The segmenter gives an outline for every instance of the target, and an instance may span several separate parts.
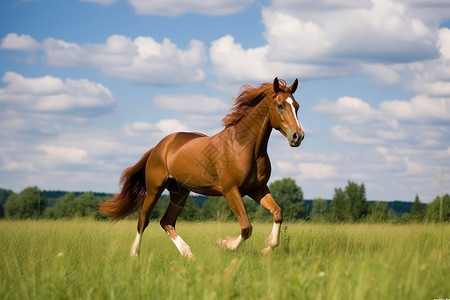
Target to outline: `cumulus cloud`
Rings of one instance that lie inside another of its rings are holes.
[[[207,15],[227,15],[236,13],[244,10],[248,5],[255,0],[214,0],[201,2],[196,0],[155,0],[151,1],[143,0],[128,0],[129,4],[134,7],[136,14],[149,15],[178,16],[183,14],[192,13]]]
[[[272,77],[266,58],[267,52],[268,51],[267,47],[260,47],[244,50],[241,44],[235,43],[234,39],[230,34],[217,40],[213,41],[210,50],[210,58],[219,76],[227,81],[243,81],[252,79],[255,80],[264,80]]]
[[[295,6],[288,6],[291,1],[275,0],[271,8],[266,9],[264,21],[269,43],[273,42],[272,52],[273,57],[281,56],[290,59],[300,59],[304,56],[309,59],[336,59],[346,59],[351,61],[366,60],[384,62],[412,61],[429,57],[436,53],[433,43],[435,37],[432,31],[420,19],[411,17],[408,13],[406,5],[390,0],[375,0],[354,5],[353,1],[339,5],[333,1],[332,9],[326,8],[330,1],[319,1],[310,9],[303,4],[297,10]],[[325,9],[319,11],[317,7]],[[294,34],[299,31],[298,37]],[[409,49],[406,53],[403,49]]]
[[[206,58],[204,44],[200,41],[192,40],[186,50],[179,49],[176,45],[166,38],[160,44],[151,37],[139,36],[133,40],[121,35],[111,35],[104,44],[90,44],[80,45],[50,38],[45,40],[43,44],[46,60],[50,65],[61,66],[75,66],[79,65],[96,66],[109,75],[140,83],[173,84],[199,82],[205,79],[203,68]]]
[[[365,145],[378,145],[384,143],[383,139],[376,137],[376,131],[371,132],[366,129],[368,128],[364,128],[358,127],[352,127],[340,125],[336,125],[331,127],[331,134],[340,141],[347,143]]]
[[[324,163],[317,163],[308,162],[304,163],[300,163],[298,164],[298,168],[301,177],[315,180],[319,180],[329,178],[335,177],[338,174],[335,167],[333,165]]]
[[[432,124],[439,123],[450,123],[450,98],[430,98],[423,96],[417,96],[408,101],[401,101],[397,100],[389,101],[384,101],[381,103],[379,108],[381,112],[389,116],[398,120],[422,122],[428,122]]]
[[[206,51],[203,42],[196,40],[191,40],[186,49],[181,49],[169,39],[165,38],[161,43],[156,41],[152,37],[140,36],[134,39],[121,35],[113,35],[108,38],[105,43],[87,44],[77,44],[58,39],[50,38],[45,39],[41,44],[29,36],[18,36],[14,32],[2,39],[1,49],[12,49],[24,51],[35,51],[42,48],[45,61],[52,66],[62,67],[93,66],[98,68],[108,75],[125,79],[137,83],[170,85],[175,84],[200,82],[205,79],[205,72],[203,67],[207,60]]]
[[[367,145],[397,145],[421,147],[439,149],[447,147],[446,141],[450,138],[450,130],[446,128],[450,122],[450,98],[431,98],[423,95],[414,97],[408,101],[394,100],[385,100],[381,102],[378,108],[372,108],[368,103],[361,99],[349,97],[341,97],[336,101],[322,100],[312,108],[312,112],[334,116],[341,124],[332,125],[330,131],[331,135],[341,142],[354,144]]]
[[[374,109],[366,102],[359,98],[344,96],[346,97],[339,97],[337,101],[333,102],[325,99],[319,101],[319,103],[312,108],[312,111],[315,112],[327,114],[335,116],[340,120],[352,124],[364,124],[371,121],[380,120],[381,116],[379,112]]]
[[[427,0],[402,0],[408,6],[409,10],[414,17],[421,19],[428,23],[439,24],[449,18],[448,17],[448,11],[450,8],[450,2],[446,0],[435,0],[431,1]]]
[[[5,106],[10,110],[57,114],[70,114],[85,117],[95,115],[99,115],[112,110],[116,104],[116,99],[108,89],[101,84],[84,79],[79,80],[69,79],[63,80],[57,77],[47,76],[32,78],[26,78],[21,75],[14,72],[6,72],[1,80],[7,84],[5,88],[0,89],[0,105]]]
[[[31,52],[36,50],[40,48],[40,44],[34,39],[31,36],[27,35],[19,35],[16,33],[10,33],[3,38],[0,45],[0,49],[9,50],[18,50],[22,51]]]
[[[156,95],[153,100],[153,104],[161,108],[172,111],[181,112],[201,114],[219,113],[226,112],[229,107],[222,101],[216,98],[206,96],[197,94],[198,95],[193,94],[189,95]]]
[[[262,13],[265,32],[266,44],[259,47],[245,49],[239,42],[235,42],[233,36],[226,36],[212,42],[210,56],[216,72],[222,80],[231,82],[244,80],[259,81],[263,78],[270,78],[274,75],[285,77],[321,78],[348,75],[366,71],[379,85],[386,86],[400,83],[401,76],[393,65],[415,62],[422,60],[435,58],[438,54],[435,44],[437,37],[438,26],[428,20],[422,20],[420,15],[412,16],[409,9],[412,4],[387,0],[357,1],[337,1],[331,0],[309,1],[274,0],[270,6],[263,8]]]
[[[87,152],[85,149],[72,147],[51,145],[43,144],[36,147],[38,150],[43,152],[44,156],[51,157],[51,164],[82,164],[86,163],[85,160],[87,156]]]
[[[329,50],[331,43],[328,39],[324,30],[312,21],[305,21],[294,16],[285,13],[269,10],[263,10],[263,21],[266,27],[265,36],[269,45],[269,57],[272,60],[277,60],[293,62],[301,61],[316,60]]]
[[[392,67],[388,65],[378,64],[363,64],[362,67],[365,72],[370,76],[375,83],[379,86],[385,87],[394,85],[400,83],[402,79],[401,75],[397,72]]]
[[[154,124],[149,123],[145,122],[135,122],[124,126],[125,132],[130,135],[151,134],[156,138],[154,139],[159,139],[166,135],[176,132],[183,132],[188,131],[187,126],[183,124],[179,121],[174,119],[163,119],[158,122]]]
[[[327,67],[323,65],[316,65],[304,63],[289,63],[276,60],[271,60],[268,55],[270,49],[269,45],[259,47],[244,49],[241,44],[235,42],[233,36],[227,35],[212,42],[210,50],[210,57],[214,71],[222,81],[231,83],[254,82],[266,82],[268,78],[273,78],[277,76],[284,77],[293,77],[311,78],[326,77],[338,75],[347,74],[347,70],[343,69],[336,69],[332,71]]]
[[[441,28],[438,35],[438,39],[436,42],[436,48],[439,49],[440,56],[434,59],[407,65],[405,66],[408,76],[408,80],[407,87],[424,95],[431,97],[443,97],[450,98],[450,29],[446,28]]]
[[[441,28],[439,32],[439,39],[437,43],[437,46],[441,55],[441,57],[445,60],[450,60],[450,29],[448,28]]]

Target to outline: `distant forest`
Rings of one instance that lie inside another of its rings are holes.
[[[272,182],[269,187],[278,204],[282,208],[284,221],[335,222],[371,222],[376,223],[385,222],[396,223],[419,222],[450,222],[450,195],[437,196],[431,203],[426,205],[421,203],[417,194],[413,202],[397,201],[384,202],[380,201],[367,201],[364,185],[349,181],[345,188],[336,188],[332,199],[304,199],[302,190],[291,177]],[[0,218],[13,219],[59,219],[82,218],[107,219],[97,213],[98,202],[110,199],[112,194],[92,192],[74,192],[41,190],[37,187],[28,187],[19,193],[15,193],[10,190],[0,188]],[[213,220],[222,221],[234,220],[234,216],[229,208],[226,200],[222,197],[209,197],[197,195],[191,195],[187,200],[185,208],[178,219],[190,221]],[[272,221],[272,216],[255,202],[249,198],[243,198],[250,221]],[[151,219],[159,219],[163,216],[170,200],[168,195],[163,195],[152,212]],[[128,218],[137,218],[135,213]]]

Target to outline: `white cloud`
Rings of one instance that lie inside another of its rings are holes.
[[[316,180],[321,180],[323,179],[335,177],[337,175],[337,171],[335,167],[333,165],[322,163],[312,163],[309,162],[305,163],[299,163],[298,165],[298,169],[302,178],[306,178]]]
[[[399,73],[398,73],[391,67],[387,65],[379,64],[363,64],[362,67],[371,77],[377,85],[384,87],[393,85],[397,84],[401,82],[402,78]]]
[[[179,121],[174,119],[163,119],[156,123],[156,127],[165,134],[167,135],[172,133],[177,132],[189,131],[187,127]]]
[[[36,50],[40,48],[40,44],[30,36],[28,35],[22,34],[24,35],[19,35],[16,33],[10,33],[3,38],[0,45],[0,49],[9,50],[18,50],[22,51],[31,52]]]
[[[331,126],[331,134],[339,140],[346,143],[366,145],[378,145],[384,143],[383,139],[376,137],[375,132],[368,131],[367,128],[356,127],[358,126],[351,127],[339,125]]]
[[[125,79],[133,82],[142,83],[164,84],[168,85],[173,84],[199,82],[204,80],[205,76],[203,65],[206,61],[205,47],[201,41],[191,40],[186,50],[180,49],[168,39],[164,39],[160,44],[151,37],[139,36],[133,40],[122,35],[111,35],[104,44],[90,44],[80,45],[50,38],[45,40],[43,44],[46,60],[50,65],[59,66],[75,66],[82,65],[98,67],[108,75]]]
[[[50,145],[38,145],[36,148],[44,153],[45,159],[47,163],[56,164],[63,164],[67,163],[74,164],[82,164],[86,163],[85,159],[86,159],[88,153],[85,149],[71,147]]]
[[[377,111],[370,107],[370,105],[361,99],[353,97],[344,96],[339,98],[336,102],[332,102],[326,99],[320,100],[318,104],[312,108],[312,112],[315,112],[327,114],[335,116],[340,120],[350,124],[363,124],[371,121],[378,120],[383,117]]]
[[[446,0],[435,0],[431,1],[427,0],[402,0],[409,8],[409,12],[415,17],[423,20],[428,23],[439,24],[447,19],[448,19],[448,12],[450,8],[450,2]]]
[[[156,106],[167,110],[180,112],[202,114],[207,114],[221,112],[219,113],[225,112],[229,108],[227,104],[220,100],[219,99],[198,94],[193,94],[189,95],[156,95],[152,103]]]
[[[145,122],[135,122],[124,126],[125,131],[127,134],[132,136],[144,134],[144,135],[151,134],[158,140],[167,135],[176,132],[182,132],[189,131],[186,125],[182,124],[180,121],[173,119],[163,119],[158,122],[154,124],[149,123]]]
[[[380,62],[410,61],[430,57],[435,53],[434,44],[435,34],[429,29],[430,25],[424,24],[420,19],[412,17],[408,14],[408,5],[390,0],[375,0],[368,2],[358,2],[352,1],[340,3],[333,1],[317,1],[309,7],[310,1],[302,2],[297,5],[285,0],[275,0],[271,7],[267,8],[265,22],[267,35],[275,37],[273,49],[280,49],[273,52],[272,57],[287,55],[282,53],[284,46],[291,44],[286,50],[293,49],[289,55],[290,59],[301,58],[305,52],[311,60],[318,59],[328,61],[332,59],[338,60],[344,58],[355,63],[361,60]],[[295,31],[299,31],[299,36],[295,36]],[[287,25],[280,28],[279,23]],[[273,21],[279,19],[278,23]],[[403,49],[408,49],[407,53]],[[275,16],[284,16],[279,18]]]
[[[208,15],[227,15],[236,13],[244,10],[248,5],[255,0],[217,0],[203,1],[203,2],[195,0],[154,0],[150,1],[144,0],[128,0],[129,4],[134,7],[136,14],[149,15],[178,16],[183,14],[192,13]]]
[[[380,102],[380,111],[398,120],[414,121],[419,123],[428,122],[432,124],[436,122],[439,123],[443,122],[448,124],[450,121],[450,98],[430,98],[423,96],[417,96],[408,101],[401,101],[397,100]]]
[[[343,76],[358,73],[362,70],[369,74],[381,87],[401,83],[402,68],[395,65],[434,58],[438,52],[435,46],[438,28],[435,24],[410,15],[409,2],[401,3],[390,0],[356,1],[306,1],[274,0],[269,7],[263,8],[262,12],[265,31],[266,45],[247,49],[228,35],[212,42],[210,56],[215,72],[223,82],[262,82],[275,76],[288,77],[301,77],[305,79]]]
[[[249,80],[264,80],[273,77],[270,71],[266,57],[268,51],[267,47],[261,47],[244,50],[240,44],[234,42],[234,38],[230,34],[217,40],[213,41],[210,50],[210,58],[219,76],[227,81],[239,81],[241,82]]]
[[[366,102],[361,99],[349,97],[342,97],[335,101],[322,100],[312,108],[313,112],[334,116],[340,122],[345,123],[331,126],[330,132],[337,140],[346,143],[365,145],[396,145],[420,147],[436,149],[441,149],[447,147],[446,141],[450,138],[450,130],[446,128],[450,122],[450,98],[431,98],[424,96],[417,96],[408,101],[392,100],[382,101],[377,109],[373,108]]]
[[[310,60],[316,60],[329,50],[331,43],[322,28],[313,22],[309,21],[304,21],[291,15],[285,13],[269,10],[263,10],[263,21],[266,27],[265,36],[269,45],[269,58],[272,60],[277,60],[293,62],[302,62]]]
[[[284,62],[268,58],[270,47],[269,45],[254,48],[244,49],[241,44],[235,42],[233,36],[227,35],[217,40],[213,41],[210,50],[210,57],[215,72],[218,76],[220,80],[230,83],[255,82],[265,82],[270,78],[274,78],[277,76],[285,78],[314,78],[341,75],[347,72],[346,68],[330,70],[327,66]]]
[[[439,32],[439,39],[437,43],[437,46],[441,55],[441,57],[445,60],[450,60],[450,29],[448,28],[441,28]]]
[[[59,78],[47,76],[32,78],[26,78],[19,74],[12,72],[6,72],[2,80],[7,84],[6,88],[0,89],[0,105],[6,105],[10,110],[42,113],[67,114],[84,117],[103,114],[112,110],[116,104],[116,100],[110,91],[101,84],[84,79],[76,80],[69,78],[63,81]]]
[[[408,73],[407,83],[406,86],[411,89],[429,97],[450,97],[450,30],[447,28],[441,28],[438,35],[438,39],[436,42],[436,48],[439,50],[440,56],[432,60],[429,60],[413,64],[408,64],[405,68]]]

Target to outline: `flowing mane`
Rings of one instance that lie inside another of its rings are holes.
[[[273,84],[269,83],[265,83],[257,87],[253,87],[249,85],[245,85],[241,87],[241,91],[237,98],[233,99],[234,106],[227,115],[223,118],[222,122],[225,127],[229,127],[235,125],[247,114],[250,109],[254,107],[262,101],[266,96],[274,93]],[[279,81],[280,85],[280,89],[286,92],[290,92],[284,80],[280,79]]]

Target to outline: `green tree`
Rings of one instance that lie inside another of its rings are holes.
[[[75,216],[76,214],[76,209],[75,202],[76,197],[74,193],[66,193],[66,194],[59,198],[58,199],[54,207],[48,208],[46,212],[46,216],[48,217],[57,219],[62,218],[71,218]]]
[[[333,199],[330,205],[330,219],[335,222],[339,222],[348,221],[352,222],[360,220],[367,216],[368,210],[368,203],[366,197],[364,184],[359,185],[356,183],[348,180],[348,183],[344,190],[340,188],[336,188],[334,194]]]
[[[79,217],[95,217],[97,214],[97,206],[100,199],[99,199],[91,192],[87,192],[82,194],[76,198],[76,216]]]
[[[4,206],[6,202],[9,197],[10,196],[15,193],[13,191],[1,188],[0,189],[0,218],[4,218]]]
[[[160,220],[162,218],[166,211],[168,207],[170,200],[170,199],[169,195],[162,195],[155,206],[150,215],[150,219]]]
[[[349,181],[345,189],[345,193],[347,204],[346,206],[347,210],[347,216],[348,220],[353,221],[357,221],[363,219],[367,214],[368,209],[368,205],[365,192],[365,188],[364,184],[359,185],[355,182]]]
[[[273,218],[271,214],[265,209],[252,199],[248,197],[244,197],[243,199],[246,210],[250,221],[257,221],[268,222],[273,221]]]
[[[369,208],[368,222],[378,223],[385,222],[388,220],[389,216],[389,208],[386,202],[374,202]]]
[[[410,216],[411,220],[416,222],[420,222],[423,220],[425,212],[423,207],[422,203],[421,203],[418,195],[416,195],[415,198],[415,200],[412,206]]]
[[[5,214],[6,218],[11,219],[20,219],[39,218],[45,210],[46,206],[46,200],[43,196],[42,192],[36,187],[28,187],[22,191],[18,194],[12,194],[8,199],[5,204]]]
[[[319,198],[314,198],[312,202],[312,208],[310,217],[312,221],[322,222],[328,220],[328,210],[327,208],[328,204],[326,200]]]
[[[443,196],[437,196],[427,207],[425,217],[426,220],[431,222],[450,221],[450,195],[448,194],[447,194]]]
[[[200,208],[197,205],[192,197],[188,197],[186,200],[186,203],[184,208],[181,214],[180,215],[179,219],[182,220],[192,221],[201,219],[201,217],[202,217]]]
[[[87,217],[100,217],[97,212],[97,204],[101,199],[97,198],[92,192],[87,192],[80,195],[77,198],[74,193],[69,192],[65,194],[57,200],[55,206],[47,209],[45,213],[45,217],[58,219],[62,218]]]
[[[228,204],[227,200],[223,197],[209,197],[204,203],[202,209],[202,214],[205,219],[210,220],[224,221],[231,220],[234,216]]]
[[[335,188],[335,192],[332,200],[330,206],[330,220],[334,222],[342,222],[347,220],[346,210],[346,197],[344,191],[340,188]]]
[[[290,221],[302,219],[306,219],[306,208],[305,204],[303,200],[303,192],[301,188],[297,185],[294,179],[290,178],[284,178],[280,180],[277,180],[270,184],[269,188],[273,197],[282,210],[283,214],[283,219],[286,221]]]

